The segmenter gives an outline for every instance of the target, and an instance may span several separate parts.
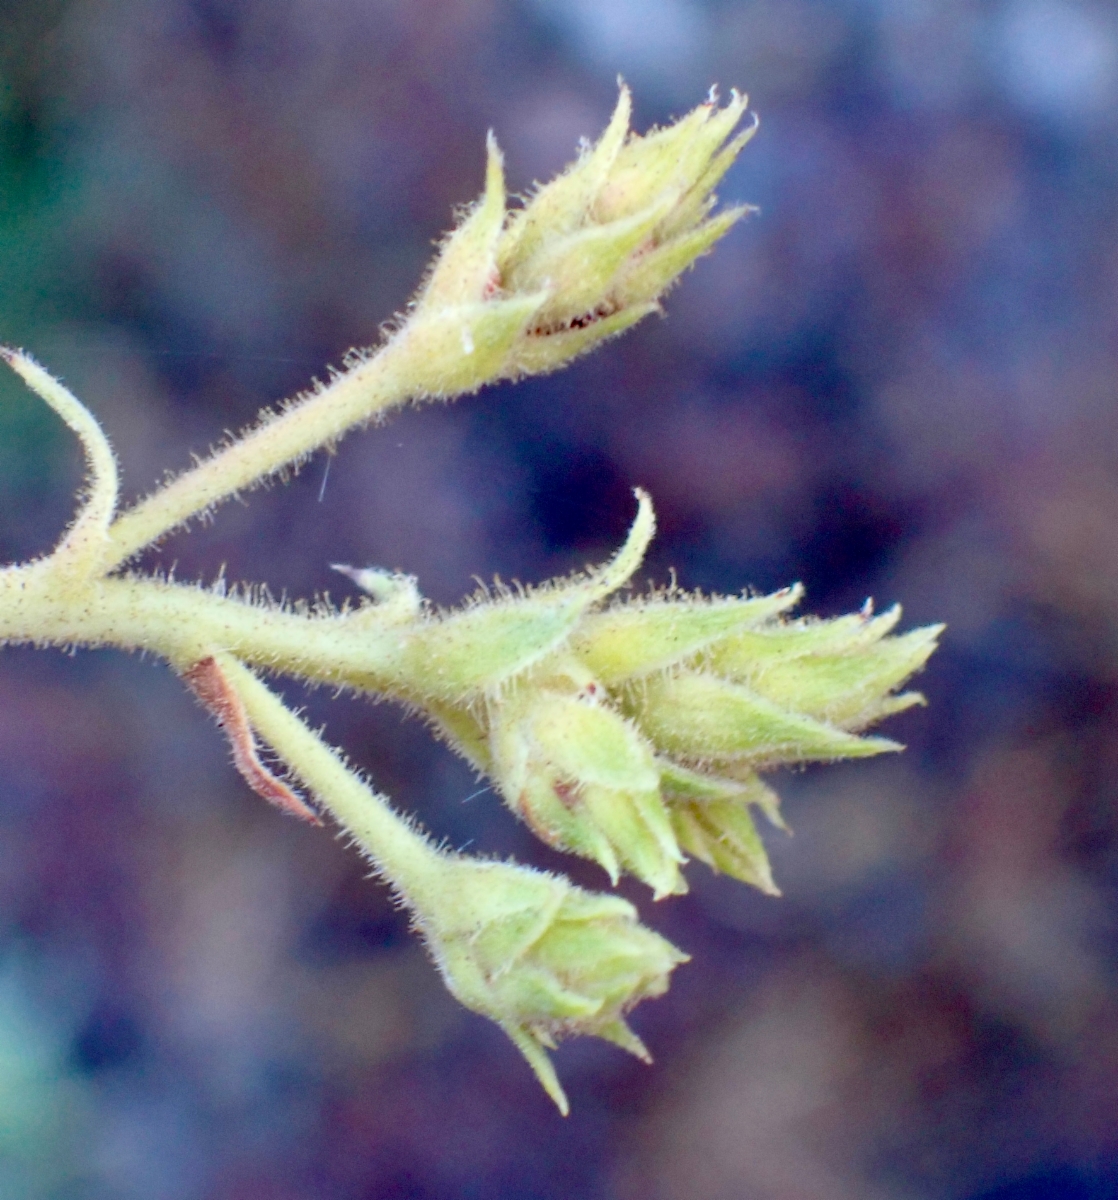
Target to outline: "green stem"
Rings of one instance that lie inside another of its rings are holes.
[[[340,438],[347,430],[426,391],[415,357],[404,352],[407,337],[396,337],[374,357],[349,369],[326,387],[267,420],[126,511],[110,526],[104,571],[112,570],[176,527],[240,491],[300,461],[319,448]]]
[[[317,616],[256,605],[195,587],[139,578],[108,578],[75,585],[60,574],[51,558],[28,565],[0,569],[0,644],[33,642],[41,645],[103,647],[151,651],[181,669],[221,648],[259,666],[324,682],[334,682],[358,672],[391,686],[391,659],[404,631],[386,622],[378,627],[375,610],[369,606],[344,614]]]
[[[337,751],[330,747],[279,699],[256,675],[229,654],[217,654],[216,659],[222,671],[243,702],[253,728],[287,764],[319,801],[366,851],[381,874],[396,887],[411,906],[437,886],[444,872],[444,858],[410,823],[396,814],[385,800],[364,783],[356,773],[346,766]]]

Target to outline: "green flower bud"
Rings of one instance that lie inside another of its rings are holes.
[[[625,1022],[625,1014],[640,1000],[665,993],[671,971],[688,958],[667,941],[639,923],[634,907],[619,898],[588,892],[559,877],[508,864],[447,857],[435,891],[431,891],[416,919],[450,991],[467,1007],[498,1022],[521,1051],[564,1116],[569,1106],[546,1051],[564,1036],[586,1034],[609,1040],[647,1061],[647,1050]]]
[[[573,354],[617,330],[603,322],[630,310],[648,311],[677,278],[748,210],[739,208],[705,221],[714,202],[711,192],[747,140],[751,131],[722,147],[744,113],[746,99],[735,95],[723,111],[709,101],[673,125],[643,137],[627,135],[630,110],[629,90],[622,86],[617,108],[602,138],[559,178],[539,190],[522,210],[512,216],[495,249],[501,286],[509,293],[548,291],[548,298],[538,311],[532,336],[542,340],[578,329],[585,336],[568,344]],[[539,361],[539,347],[523,361],[522,370]],[[544,360],[544,369],[560,364]]]
[[[549,845],[598,861],[615,883],[622,867],[652,886],[656,897],[687,890],[678,869],[683,858],[659,792],[659,772],[650,746],[626,720],[599,701],[603,690],[590,680],[579,692],[565,692],[528,683],[519,698],[504,697],[493,708],[490,743],[496,777],[508,804]]]
[[[724,145],[745,111],[746,100],[735,93],[728,107],[719,110],[712,99],[672,126],[643,137],[628,134],[631,105],[628,89],[622,86],[617,106],[604,135],[565,172],[538,191],[523,208],[508,214],[502,156],[491,133],[488,142],[485,192],[448,237],[396,340],[408,361],[424,363],[426,394],[435,396],[465,393],[494,380],[555,369],[656,310],[659,298],[677,278],[748,210],[741,206],[707,220],[715,201],[711,192],[751,136],[753,128]]]
[[[662,763],[662,787],[680,847],[711,867],[771,895],[780,895],[773,879],[768,857],[749,810],[754,804],[767,814],[774,824],[786,829],[780,817],[778,796],[750,771],[741,780],[713,777],[690,771],[671,763]]]
[[[870,756],[900,749],[898,744],[883,738],[860,738],[808,716],[785,709],[748,688],[700,671],[685,671],[675,675],[658,675],[631,689],[626,702],[641,729],[662,752],[689,762],[738,762],[758,766]]]
[[[709,665],[721,675],[746,685],[772,702],[847,730],[859,730],[886,716],[923,702],[922,696],[914,691],[893,696],[892,692],[927,662],[944,627],[936,624],[898,636],[885,637],[901,616],[898,606],[878,619],[865,615],[828,622],[796,623],[748,632],[710,650]]]
[[[767,596],[738,599],[712,599],[670,593],[650,599],[632,602],[586,616],[572,635],[571,649],[596,678],[610,687],[689,659],[714,642],[720,644],[729,635],[761,625],[798,603],[803,589],[798,585]]]

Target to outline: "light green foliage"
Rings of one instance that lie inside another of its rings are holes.
[[[260,670],[394,699],[423,714],[446,741],[495,783],[508,806],[548,844],[598,862],[613,883],[629,871],[661,897],[687,890],[681,868],[689,855],[771,894],[777,892],[752,809],[781,826],[778,799],[756,772],[785,763],[863,757],[900,749],[894,742],[859,735],[868,724],[921,700],[896,690],[927,661],[941,627],[893,635],[900,609],[817,622],[786,617],[802,596],[798,585],[768,596],[706,597],[672,589],[625,602],[615,599],[642,564],[655,527],[651,500],[642,493],[627,542],[605,566],[533,589],[483,591],[457,611],[439,612],[421,598],[415,579],[372,568],[337,567],[365,593],[357,607],[271,605],[248,588],[235,595],[119,571],[135,553],[229,497],[290,467],[372,417],[409,400],[462,394],[495,380],[554,369],[658,309],[661,294],[747,210],[739,207],[713,216],[713,189],[756,128],[732,136],[747,109],[744,97],[702,105],[679,122],[641,137],[629,133],[630,99],[624,86],[605,134],[566,171],[509,213],[500,151],[490,137],[484,193],[445,241],[413,305],[376,353],[357,353],[329,384],[292,402],[132,508],[119,514],[116,463],[98,422],[64,387],[22,352],[4,351],[5,359],[82,440],[90,472],[79,514],[51,556],[0,569],[0,642],[144,650],[165,658],[226,730],[236,765],[253,790],[288,812],[316,822],[319,811],[263,764],[262,741],[322,810],[342,827],[408,908],[453,994],[506,1029],[564,1113],[567,1103],[546,1053],[565,1034],[594,1034],[647,1058],[623,1016],[640,999],[661,994],[684,955],[638,921],[629,903],[527,868],[448,854],[400,815],[262,682]]]

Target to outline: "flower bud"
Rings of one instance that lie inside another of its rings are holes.
[[[510,807],[528,823],[540,838],[558,849],[574,852],[598,862],[616,883],[620,868],[625,868],[652,887],[656,897],[687,890],[678,869],[683,858],[659,792],[659,772],[650,746],[622,716],[597,701],[597,686],[591,682],[577,694],[527,684],[519,699],[504,698],[493,708],[490,743],[497,780]]]
[[[703,672],[683,671],[678,674],[654,676],[629,692],[627,704],[643,733],[663,752],[689,762],[738,762],[758,766],[870,756],[901,749],[897,743],[881,738],[861,738],[802,714],[781,707],[752,690]]]
[[[773,823],[786,829],[779,815],[779,798],[752,772],[748,772],[739,780],[710,776],[687,770],[677,764],[662,762],[662,789],[681,848],[718,871],[749,884],[770,895],[780,895],[773,879],[768,857],[749,810],[753,804],[765,812]]]
[[[710,648],[707,663],[719,675],[744,684],[770,701],[849,731],[860,729],[886,716],[923,702],[919,693],[892,694],[894,690],[923,666],[935,648],[943,625],[924,627],[899,636],[886,637],[899,620],[899,606],[874,619],[868,609],[861,614],[828,621],[792,622],[741,632]]]
[[[748,210],[740,207],[707,221],[713,203],[712,190],[750,136],[752,129],[722,148],[743,114],[746,101],[735,94],[727,108],[719,111],[711,101],[667,128],[642,137],[628,134],[630,103],[628,89],[622,86],[617,107],[604,134],[568,171],[542,189],[510,220],[495,249],[501,287],[508,293],[547,291],[548,297],[537,312],[532,330],[513,357],[519,371],[546,369],[559,365],[538,343],[577,331],[581,336],[550,348],[574,354],[653,310],[659,298],[679,276]]]
[[[728,635],[760,626],[796,604],[803,592],[799,584],[768,596],[722,600],[710,600],[674,593],[618,606],[602,612],[588,614],[572,634],[571,650],[596,678],[610,687],[686,660],[713,643],[722,644]]]
[[[688,958],[667,941],[639,923],[634,907],[619,898],[588,892],[560,877],[504,863],[446,857],[440,873],[437,896],[431,892],[416,919],[449,989],[465,1006],[497,1022],[519,1048],[558,1107],[566,1115],[569,1106],[546,1051],[564,1036],[585,1034],[604,1038],[648,1061],[647,1050],[625,1022],[625,1013],[641,1000],[665,993],[671,971]]]
[[[491,133],[488,142],[485,192],[447,238],[396,341],[410,363],[423,363],[423,389],[431,396],[465,393],[497,379],[552,370],[658,309],[658,299],[690,265],[749,210],[739,206],[708,220],[715,202],[712,191],[757,126],[726,143],[745,111],[746,99],[734,93],[727,108],[719,110],[712,99],[675,124],[642,137],[628,134],[631,105],[628,89],[622,86],[613,116],[602,137],[559,177],[539,189],[524,207],[508,214],[502,156]]]

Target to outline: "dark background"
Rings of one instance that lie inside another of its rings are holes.
[[[77,1200],[1049,1200],[1118,1196],[1118,139],[1118,12],[1097,0],[9,0],[0,7],[0,340],[27,346],[92,406],[115,440],[130,497],[362,345],[405,303],[453,209],[479,192],[487,127],[504,145],[514,190],[555,171],[608,120],[619,71],[633,84],[639,129],[691,109],[715,82],[749,90],[763,125],[720,192],[762,207],[686,279],[658,318],[563,374],[416,411],[345,441],[326,478],[321,454],[287,487],[258,493],[144,560],[193,577],[265,580],[278,594],[345,593],[329,561],[401,568],[443,605],[473,589],[473,575],[538,580],[608,556],[632,516],[634,484],[652,491],[661,523],[647,575],[723,593],[804,581],[811,611],[903,602],[906,625],[946,619],[945,642],[920,682],[930,701],[886,728],[910,748],[894,759],[778,777],[795,838],[769,837],[783,900],[770,900],[693,866],[691,895],[654,906],[630,886],[647,919],[693,955],[667,995],[634,1015],[657,1060],[651,1069],[599,1042],[569,1043],[557,1057],[574,1113],[563,1122],[500,1031],[451,1002],[385,895],[341,844],[265,809],[233,775],[221,737],[162,666],[121,655],[6,649],[0,659],[0,1197]],[[557,866],[448,753],[393,708],[315,695],[310,710],[399,804],[453,844]],[[0,560],[45,552],[69,518],[82,464],[72,439],[41,403],[0,381]]]

